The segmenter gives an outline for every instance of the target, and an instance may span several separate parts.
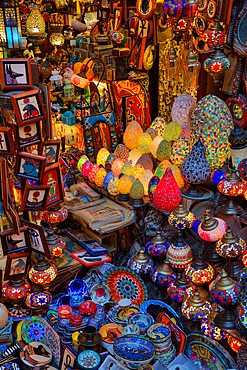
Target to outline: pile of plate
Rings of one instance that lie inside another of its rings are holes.
[[[43,343],[39,342],[31,342],[22,349],[20,353],[20,357],[23,363],[28,366],[33,367],[43,367],[51,363],[52,359],[52,353],[50,349]]]

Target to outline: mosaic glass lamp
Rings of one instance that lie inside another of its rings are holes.
[[[145,170],[145,171],[139,178],[139,179],[142,183],[144,188],[144,195],[148,195],[148,189],[149,183],[153,176],[153,173],[149,170]]]
[[[108,172],[104,179],[103,183],[103,187],[107,190],[108,188],[109,182],[115,177],[113,173],[112,172]]]
[[[106,170],[104,168],[100,168],[98,172],[96,173],[95,178],[95,185],[99,187],[103,187],[104,180],[107,174]]]
[[[133,257],[130,258],[127,263],[127,266],[138,274],[140,275],[144,275],[150,272],[152,269],[154,265],[154,262],[149,257],[145,251],[146,250],[141,248],[139,252]]]
[[[51,45],[56,46],[62,46],[64,44],[65,40],[65,39],[62,33],[52,33],[50,36],[49,42],[50,40]]]
[[[8,308],[8,312],[9,314],[13,319],[15,321],[23,320],[31,315],[31,313],[30,309],[26,309],[21,306],[22,301],[26,298],[27,294],[31,291],[31,287],[29,283],[25,280],[23,279],[19,279],[21,280],[10,280],[5,283],[2,288],[2,297],[10,301],[13,306],[13,307]]]
[[[41,291],[37,290],[39,291],[33,291],[27,294],[27,295],[25,299],[25,304],[28,308],[32,309],[32,314],[35,315],[41,315],[43,311],[52,300],[52,296],[49,292],[45,291]]]
[[[171,244],[167,251],[167,259],[172,267],[178,272],[181,272],[192,262],[193,258],[192,252],[190,247],[183,239],[181,230],[178,231],[178,232],[176,244]]]
[[[105,167],[104,165],[106,171],[109,172],[111,171],[111,168],[113,163],[116,158],[118,158],[114,153],[110,153],[106,160],[105,165]]]
[[[116,159],[115,159],[112,165],[111,170],[113,174],[117,177],[119,177],[119,176],[121,172],[122,167],[124,166],[124,162],[119,158],[118,158]]]
[[[154,202],[154,194],[159,182],[160,182],[160,180],[158,176],[153,176],[150,180],[148,186],[148,196],[151,202]]]
[[[187,325],[187,329],[191,332],[201,332],[201,323],[202,319],[208,317],[212,310],[211,304],[200,296],[199,292],[196,290],[193,295],[189,296],[182,304],[181,309],[182,314],[191,322]]]
[[[45,223],[49,224],[50,228],[54,230],[56,230],[57,225],[66,220],[68,216],[68,211],[64,206],[60,204],[51,208],[48,210],[43,211],[41,218]]]
[[[133,169],[131,173],[131,174],[135,179],[139,179],[139,178],[145,171],[144,167],[142,165],[138,164],[136,164],[133,168]]]
[[[166,159],[167,160],[169,160],[171,153],[171,147],[170,143],[166,140],[165,139],[160,142],[156,151],[155,158],[156,156],[157,160],[161,162]]]
[[[55,266],[42,256],[38,256],[38,260],[30,270],[29,273],[29,277],[30,281],[34,283],[42,286],[44,290],[49,290],[49,284],[56,278],[57,274],[57,270]]]
[[[119,193],[118,198],[119,201],[129,201],[129,195],[132,184],[132,182],[129,176],[127,175],[123,175],[119,180],[118,185],[118,189]]]
[[[158,290],[151,293],[152,299],[166,301],[168,300],[167,290],[167,286],[171,283],[175,281],[176,277],[176,275],[169,265],[169,261],[165,259],[164,263],[157,267],[157,266],[152,268],[150,272],[150,276],[151,280],[155,283],[158,288]]]
[[[168,285],[167,292],[170,297],[179,304],[180,304],[187,298],[194,293],[195,289],[195,286],[186,278],[184,274],[182,274],[182,276],[177,278],[176,280]]]
[[[243,159],[243,161],[242,159],[238,166],[238,172],[237,170],[239,177],[243,180],[241,181],[247,182],[247,159]]]
[[[214,324],[220,328],[224,330],[231,330],[236,328],[237,315],[234,311],[237,305],[238,296],[240,293],[241,287],[240,283],[237,282],[230,278],[224,270],[222,270],[218,276],[215,281],[210,288],[210,292],[215,302],[221,306],[224,310],[217,314],[214,320]]]
[[[156,153],[160,144],[164,139],[163,136],[158,135],[158,136],[155,137],[150,146],[150,151],[154,158],[156,158]]]
[[[165,128],[167,124],[163,118],[161,117],[156,117],[154,121],[152,123],[150,127],[150,128],[156,132],[156,135],[149,133],[153,140],[157,135],[162,136],[164,132]],[[149,129],[146,131],[148,131]]]
[[[135,148],[133,149],[129,152],[128,160],[128,164],[129,163],[134,167],[137,163],[138,159],[142,156],[142,153],[139,149]]]
[[[185,195],[196,198],[199,198],[203,196],[203,191],[199,188],[194,185],[200,185],[204,183],[209,179],[211,171],[209,164],[206,158],[206,151],[204,146],[200,140],[192,147],[191,152],[187,159],[183,162],[180,169],[181,175],[184,179],[185,183],[189,185],[186,189],[181,192]]]
[[[220,25],[218,17],[217,18],[215,24],[211,24],[205,32],[204,31],[203,37],[203,41],[207,43],[210,48],[212,49],[216,47],[216,46],[218,42],[221,48],[225,45],[227,37],[227,30],[223,30],[225,29]]]
[[[98,167],[100,166],[94,165],[93,166],[90,172],[89,173],[88,178],[90,182],[94,183],[95,181],[95,177],[100,168]]]
[[[81,167],[81,175],[86,178],[87,178],[93,167],[93,165],[88,159]]]
[[[225,270],[231,278],[237,279],[238,274],[243,268],[242,264],[236,259],[246,250],[246,242],[241,238],[235,235],[234,234],[228,225],[226,232],[220,240],[216,244],[216,251],[221,257],[229,259],[229,260],[224,267]]]
[[[63,254],[66,248],[66,244],[64,240],[59,238],[54,232],[52,229],[48,229],[46,233],[46,240],[47,244],[50,254],[50,258],[53,259],[57,258]]]
[[[150,146],[152,142],[152,139],[150,135],[146,132],[140,136],[137,146],[137,150],[138,149],[144,154],[149,154],[150,152]]]
[[[153,170],[153,160],[152,160],[150,155],[144,154],[137,160],[136,164],[138,164],[142,165],[142,167],[146,170],[148,170],[152,172]]]
[[[230,133],[228,140],[230,144],[231,157],[232,161],[232,165],[233,167],[237,167],[241,161],[247,157],[247,134],[245,130],[239,126],[236,121],[234,128]]]
[[[123,175],[128,175],[130,176],[133,169],[132,163],[131,165],[128,161],[127,163],[125,163],[121,170],[120,177]]]
[[[205,60],[203,66],[204,70],[210,74],[213,77],[215,85],[218,86],[222,77],[225,73],[231,67],[231,63],[230,61],[221,50],[220,47],[218,40],[217,39],[217,44],[215,48],[215,50],[210,56],[210,57]]]
[[[173,164],[177,165],[179,167],[181,166],[183,162],[187,159],[191,152],[191,147],[190,143],[188,139],[184,137],[180,137],[177,141],[175,141],[172,147],[170,159],[172,163]]]
[[[178,123],[183,130],[190,122],[190,120],[191,114],[196,104],[195,100],[191,95],[187,94],[180,94],[175,100],[172,107],[172,120]]]
[[[87,160],[89,160],[87,156],[86,155],[82,155],[77,164],[77,168],[79,172],[81,172],[82,166]]]
[[[119,144],[116,148],[114,152],[115,156],[121,159],[125,162],[128,160],[129,152],[128,148],[123,144]]]
[[[97,156],[96,161],[96,163],[99,167],[101,164],[104,168],[105,164],[105,163],[107,159],[110,154],[108,150],[105,148],[101,148],[98,153]]]
[[[165,172],[167,168],[172,166],[172,163],[170,161],[166,160],[165,160],[161,162],[156,169],[154,174],[156,177],[157,175],[159,179],[161,179],[165,173]]]
[[[130,150],[136,148],[138,143],[139,139],[143,133],[143,131],[141,127],[137,121],[131,121],[133,122],[129,123],[124,133],[123,137],[123,141],[126,147]]]
[[[164,258],[168,249],[170,246],[170,245],[165,238],[161,235],[161,231],[157,229],[156,234],[151,240],[151,241],[146,244],[145,249],[149,256],[150,256],[153,258]]]
[[[153,141],[154,139],[158,134],[154,129],[155,128],[149,127],[146,131],[150,136],[152,139]]]
[[[169,224],[179,230],[184,230],[190,228],[191,228],[192,224],[195,219],[195,217],[192,212],[186,211],[183,206],[182,202],[180,202],[177,208],[169,215],[168,220]]]
[[[171,141],[175,141],[178,139],[182,132],[182,129],[178,123],[174,121],[172,121],[166,126],[165,130],[163,134],[163,138],[168,141],[171,142]]]
[[[173,19],[175,20],[179,20],[183,15],[184,14],[187,3],[186,1],[182,0],[167,0],[169,1],[165,1],[163,5],[163,10],[165,14],[167,14],[168,17]]]
[[[107,189],[110,195],[115,196],[117,196],[119,194],[118,189],[118,185],[119,179],[117,177],[113,177],[115,178],[111,179],[108,185],[108,188]]]
[[[134,207],[139,208],[143,203],[144,189],[142,184],[140,180],[136,179],[138,180],[135,180],[130,189],[130,204]]]
[[[220,311],[219,307],[218,305],[214,303],[212,306],[212,310],[209,316],[203,318],[201,322],[201,328],[203,332],[203,334],[207,336],[212,339],[217,340],[225,339],[226,337],[226,333],[218,327],[216,326],[215,325],[213,321],[215,317]]]

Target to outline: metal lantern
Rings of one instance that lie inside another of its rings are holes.
[[[21,48],[21,38],[20,40],[21,32],[21,22],[19,10],[18,6],[16,6],[15,2],[11,0],[0,0],[0,32],[1,44],[6,44],[8,49],[17,49]]]
[[[220,49],[219,42],[216,46],[215,50],[211,55],[210,57],[206,59],[203,66],[205,71],[207,72],[213,77],[215,85],[218,86],[221,78],[227,70],[231,68],[231,63],[230,61]]]
[[[228,140],[230,144],[230,148],[232,161],[232,165],[237,167],[241,161],[247,157],[247,135],[246,131],[242,128],[239,127],[237,123],[235,123],[234,128],[230,133]]]

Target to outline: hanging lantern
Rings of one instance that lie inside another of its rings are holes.
[[[232,166],[237,167],[242,160],[246,158],[247,158],[247,134],[245,130],[239,127],[237,123],[235,123],[234,128],[230,133],[228,140],[230,144],[230,148],[232,161]]]
[[[212,49],[216,47],[217,43],[219,43],[220,47],[223,48],[226,42],[227,36],[227,31],[223,29],[224,28],[220,25],[218,19],[213,25],[209,26],[209,28],[204,32],[203,37],[203,41],[206,42],[210,49],[211,48]]]
[[[164,72],[165,80],[168,81],[177,81],[180,79],[179,78],[180,58],[177,57],[173,44],[173,43],[171,40],[171,45],[170,52],[168,57],[164,58]]]
[[[183,15],[184,14],[187,1],[183,0],[166,0],[163,5],[163,11],[166,13],[168,17],[172,18],[176,21],[180,19]]]
[[[220,49],[219,43],[218,43],[215,48],[215,52],[212,53],[210,57],[205,60],[203,66],[205,71],[209,73],[213,78],[216,86],[218,86],[221,78],[226,71],[231,68],[231,63],[230,61],[224,54]]]
[[[21,48],[21,41],[20,37],[21,35],[21,21],[19,12],[19,8],[16,5],[15,1],[9,0],[2,0],[0,4],[0,17],[1,21],[0,30],[0,34],[1,44],[6,44],[8,49],[17,49]]]
[[[194,19],[195,15],[198,5],[198,3],[194,0],[187,0],[187,2],[185,6],[185,12],[186,12],[189,19],[192,20]]]
[[[195,54],[191,48],[188,55],[188,59],[183,64],[183,74],[184,88],[187,89],[197,89],[198,87],[198,81],[199,73],[201,68],[201,64],[197,59]]]

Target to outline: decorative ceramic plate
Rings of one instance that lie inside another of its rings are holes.
[[[80,295],[82,299],[84,297],[86,293],[88,288],[86,283],[81,279],[73,279],[68,285],[68,290],[67,288],[68,293],[71,297]]]
[[[28,344],[31,342],[38,341],[44,343],[45,343],[45,335],[44,324],[44,320],[42,317],[38,316],[39,317],[32,317],[25,320],[22,326],[22,330],[21,332],[23,340]]]
[[[160,307],[165,309],[164,312],[171,318],[175,318],[175,324],[178,324],[182,329],[183,327],[181,321],[178,315],[170,306],[163,302],[158,300],[148,300],[144,302],[140,307],[141,312],[151,315],[149,311],[148,313],[148,307],[152,305],[156,306],[160,306]]]
[[[110,294],[110,290],[107,285],[102,284],[98,284],[94,286],[90,292],[90,295],[93,302],[100,304],[104,304],[108,302],[111,296]]]
[[[200,334],[190,334],[187,338],[185,353],[194,363],[197,367],[203,370],[213,370],[211,369],[219,370],[233,369],[237,368],[237,367],[233,359],[223,346],[217,342]]]
[[[102,340],[108,343],[113,343],[115,340],[116,339],[122,335],[122,331],[124,330],[123,326],[114,323],[111,323],[104,325],[100,328],[99,333],[101,334],[102,338]]]
[[[121,311],[123,311],[123,308],[117,305],[111,308],[108,313],[108,318],[110,322],[116,323],[125,326],[127,325],[128,319],[129,317],[121,315]],[[140,308],[134,305],[130,305],[132,306],[128,309],[133,312],[132,313],[131,316],[139,312],[140,312]]]
[[[138,306],[142,306],[140,305],[147,300],[148,296],[147,290],[143,281],[137,274],[130,269],[125,267],[112,267],[103,275],[102,283],[108,286],[110,290],[111,297],[115,303],[122,299],[131,299],[132,303]]]
[[[44,344],[39,342],[32,342],[25,346],[24,348],[25,358],[32,363],[34,363],[38,366],[42,366],[46,365],[52,361],[52,353],[50,349]]]
[[[78,355],[77,360],[78,363],[81,368],[86,369],[94,369],[99,367],[97,367],[100,363],[101,359],[100,355],[96,352],[92,350],[85,350]]]
[[[245,326],[247,329],[247,302],[246,300],[242,302],[241,303],[239,306],[238,311],[238,315],[240,320],[244,327]]]

